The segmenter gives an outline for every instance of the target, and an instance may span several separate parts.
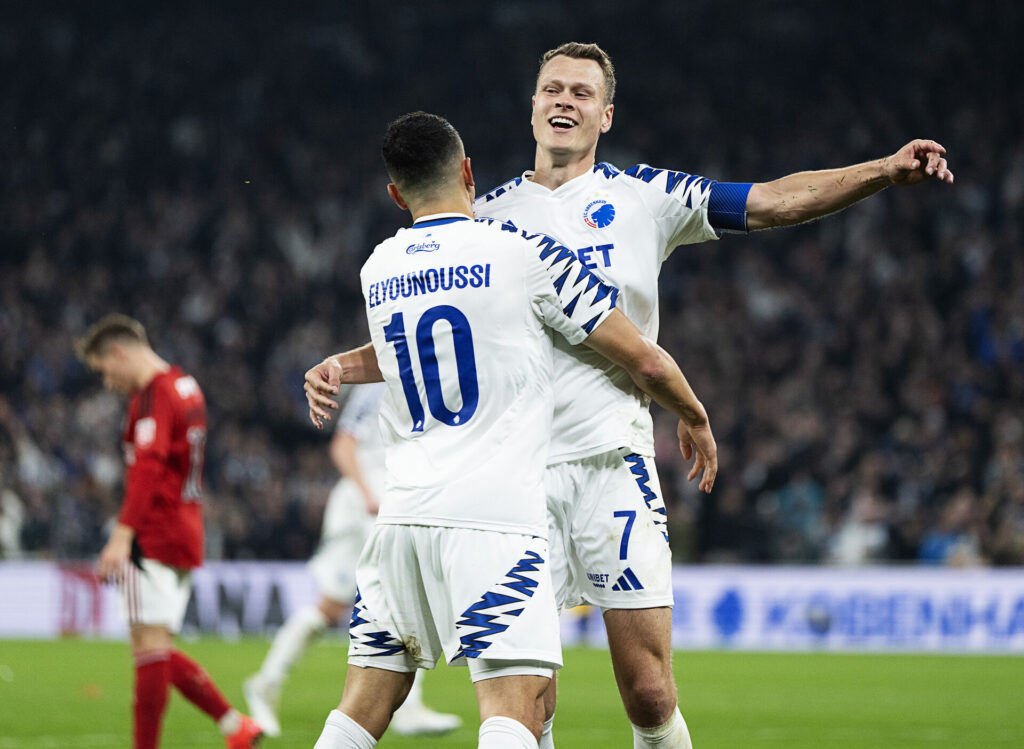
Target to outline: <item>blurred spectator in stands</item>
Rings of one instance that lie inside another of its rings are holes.
[[[980,538],[977,531],[979,506],[975,492],[967,487],[959,490],[945,502],[941,510],[938,523],[932,528],[926,531],[919,547],[918,559],[926,564],[966,567],[981,564]]]
[[[311,11],[257,0],[246,19],[217,3],[100,14],[85,6],[32,4],[0,26],[0,164],[0,401],[7,401],[0,429],[3,481],[23,505],[20,544],[27,555],[92,556],[86,528],[106,523],[120,494],[119,409],[70,355],[72,337],[104,313],[123,308],[163,335],[160,347],[194,374],[210,398],[209,558],[304,557],[320,531],[315,512],[331,473],[324,443],[306,422],[301,373],[326,353],[367,340],[357,272],[377,237],[391,234],[404,218],[388,202],[378,166],[381,128],[397,112],[421,106],[446,112],[470,146],[481,192],[514,176],[533,149],[520,115],[534,82],[522,77],[542,50],[573,37],[649,40],[644,45],[607,43],[623,82],[623,113],[664,106],[658,117],[620,117],[598,156],[623,168],[643,160],[730,181],[852,163],[900,145],[906,131],[935,133],[959,165],[953,191],[887,192],[826,222],[689,246],[666,262],[661,275],[661,343],[679,358],[710,413],[720,444],[722,479],[707,503],[688,492],[672,439],[676,425],[656,409],[659,466],[678,560],[822,561],[853,518],[861,489],[883,502],[894,539],[884,556],[915,560],[920,543],[938,544],[937,508],[962,490],[976,493],[966,530],[977,556],[996,564],[1024,564],[1024,130],[1024,98],[1009,96],[996,70],[1024,69],[1024,48],[1014,36],[1024,25],[1024,3],[962,4],[909,0],[872,7],[793,0],[734,17],[720,3],[656,0],[639,15],[608,2],[538,38],[553,12],[572,19],[564,2],[479,5],[465,16],[440,18],[426,3],[403,3],[393,56],[379,50],[379,7],[343,3]],[[449,41],[473,60],[462,86],[452,88]],[[874,65],[863,66],[862,45],[833,45],[838,38],[870,41]],[[712,51],[664,63],[663,48]],[[923,12],[931,19],[919,35],[904,32]],[[811,80],[799,74],[811,59],[821,72]],[[926,92],[943,90],[943,107],[933,107]],[[664,97],[685,82],[687,97]]]
[[[702,562],[723,564],[756,563],[764,562],[770,559],[765,531],[761,526],[756,515],[747,509],[745,494],[741,485],[733,482],[721,488],[714,498],[708,497],[702,516],[705,520],[698,528]]]
[[[872,488],[860,488],[855,492],[846,516],[838,530],[829,541],[827,558],[830,562],[842,565],[859,565],[878,562],[892,559],[896,556],[893,549],[895,530],[889,522],[890,509],[885,502]]]

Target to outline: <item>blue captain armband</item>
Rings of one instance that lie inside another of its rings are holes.
[[[736,183],[714,182],[711,187],[708,205],[708,221],[717,232],[743,233],[747,232],[746,217],[746,201],[753,183]]]

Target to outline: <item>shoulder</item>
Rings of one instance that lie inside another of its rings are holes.
[[[670,195],[683,202],[689,207],[697,207],[705,202],[715,182],[707,178],[682,171],[656,167],[641,162],[615,175],[616,182],[629,186],[637,190],[664,195]]]
[[[404,229],[400,229],[398,233],[378,243],[364,261],[361,270],[361,275],[378,267],[388,262],[395,254],[390,250],[401,241]]]
[[[552,252],[556,252],[567,249],[560,241],[550,235],[540,232],[534,232],[519,226],[509,220],[501,220],[490,218],[477,218],[473,223],[485,227],[487,231],[503,233],[509,243],[526,251],[530,254],[540,254],[541,259],[546,259]]]
[[[519,176],[507,181],[478,197],[475,201],[474,205],[478,207],[490,202],[505,194],[509,193],[523,183],[523,177]]]
[[[480,227],[481,232],[493,232],[498,233],[502,232],[514,236],[522,233],[518,226],[509,220],[504,220],[488,217],[478,217],[472,222],[475,227]]]
[[[593,169],[593,173],[601,176],[609,180],[615,179],[623,172],[609,162],[597,162]]]
[[[203,395],[200,385],[193,376],[185,372],[178,367],[173,368],[157,377],[153,384],[153,392],[156,397],[166,397],[175,402],[180,401],[201,400]]]

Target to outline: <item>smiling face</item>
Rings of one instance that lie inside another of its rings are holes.
[[[613,105],[605,103],[605,81],[601,68],[595,60],[571,58],[562,54],[552,58],[540,71],[533,101],[532,126],[539,151],[543,151],[552,161],[562,163],[587,157],[593,162],[599,135],[611,129]]]

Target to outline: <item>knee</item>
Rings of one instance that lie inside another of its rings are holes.
[[[639,726],[650,727],[661,725],[670,718],[677,704],[677,696],[674,681],[660,674],[646,673],[637,676],[624,685],[622,697],[627,714],[632,723]]]

